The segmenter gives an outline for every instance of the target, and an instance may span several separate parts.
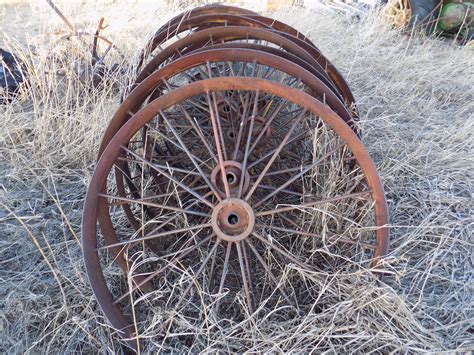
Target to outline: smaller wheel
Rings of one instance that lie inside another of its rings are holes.
[[[436,20],[442,3],[438,0],[389,0],[384,8],[384,17],[389,24],[402,29],[411,29],[415,28],[424,30],[428,33],[432,33],[436,26]]]

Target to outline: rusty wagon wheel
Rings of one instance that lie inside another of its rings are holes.
[[[195,324],[238,321],[250,317],[259,317],[279,307],[279,317],[290,318],[297,312],[305,312],[317,296],[317,288],[304,276],[306,272],[351,270],[359,265],[376,267],[388,248],[387,207],[382,186],[375,168],[363,144],[343,120],[324,104],[298,89],[263,79],[239,77],[199,80],[160,96],[131,117],[113,137],[99,160],[87,193],[83,218],[83,249],[88,277],[102,310],[130,347],[138,349],[142,337],[155,336],[173,325],[174,316]],[[140,198],[117,194],[113,176],[124,160],[130,165],[130,178],[140,192]],[[223,117],[217,103],[230,97],[238,97],[240,115]],[[121,204],[129,204],[141,223],[138,229],[130,229],[125,222]],[[107,270],[115,260],[126,269],[126,285]],[[178,155],[159,154],[171,139]],[[268,110],[259,115],[259,103],[262,96],[269,100]],[[357,160],[357,167],[347,164],[345,150]],[[182,112],[182,107],[193,113],[193,125]],[[165,311],[167,320],[157,326],[152,320],[164,318]],[[150,143],[156,148],[150,156],[148,149]],[[260,116],[267,124],[257,124]],[[112,259],[108,259],[108,251],[114,251]],[[144,241],[151,241],[155,247],[151,248]],[[236,126],[238,134],[230,134]],[[162,129],[168,133],[165,140]]]

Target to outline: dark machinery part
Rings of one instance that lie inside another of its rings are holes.
[[[20,89],[20,85],[24,80],[23,72],[21,66],[21,62],[11,53],[0,48],[0,104],[4,104],[11,101],[13,99],[18,95]]]
[[[463,43],[469,42],[472,38],[474,22],[474,4],[472,0],[450,0],[446,1],[432,0],[389,0],[385,7],[384,14],[387,22],[399,28],[414,29],[419,29],[423,30],[427,33],[439,33],[449,36],[454,36]]]

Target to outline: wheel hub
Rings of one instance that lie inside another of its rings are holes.
[[[236,197],[238,193],[239,187],[242,179],[243,179],[242,190],[242,194],[249,188],[250,176],[246,170],[243,174],[242,166],[239,162],[235,161],[226,161],[223,163],[225,171],[225,175],[229,188],[230,193],[232,197]],[[225,194],[225,189],[224,185],[223,176],[219,165],[215,167],[211,173],[211,181],[217,188],[223,197]]]
[[[248,203],[243,200],[235,198],[231,198],[222,201],[212,210],[211,220],[212,228],[218,237],[229,242],[237,242],[249,237],[255,227],[255,216],[253,210]]]
[[[238,112],[238,108],[239,106],[234,100],[230,99],[228,99],[224,101],[223,99],[219,99],[216,104],[218,112],[220,117],[226,120],[232,118],[232,115]]]

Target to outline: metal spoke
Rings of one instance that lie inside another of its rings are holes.
[[[248,133],[247,138],[243,160],[242,167],[242,171],[246,171],[249,154],[249,149],[251,141],[252,132],[256,114],[258,107],[258,103],[259,91],[257,90],[255,95],[254,104],[250,121],[250,125]],[[238,197],[241,198],[244,179],[240,179],[238,194]]]
[[[220,295],[222,294],[228,270],[229,264],[230,255],[233,242],[228,242],[224,261],[223,268],[220,281],[218,293],[216,294]],[[218,314],[221,299],[219,298],[216,302],[215,306],[214,307],[214,314]]]
[[[119,196],[112,195],[100,193],[99,196],[116,200],[131,204],[138,204],[146,206],[169,210],[195,215],[206,217],[210,217],[210,214],[177,207],[149,202],[145,200],[141,199],[142,200],[132,199],[128,198]]]
[[[214,136],[217,152],[219,162],[220,170],[222,177],[226,198],[230,198],[230,191],[228,182],[225,170],[223,154],[221,149],[222,149],[220,142],[218,129],[215,115],[214,110],[212,107],[211,100],[209,93],[207,91],[206,96],[208,102],[210,113]]]
[[[293,122],[294,118],[295,117],[291,117],[283,123],[278,126],[272,130],[272,132],[271,137],[276,136],[277,133],[281,131],[286,127]],[[286,116],[289,116],[298,111],[300,112],[305,110],[301,108],[300,108],[289,113],[281,115],[278,117],[276,118],[280,119]],[[269,137],[265,137],[261,143],[262,144],[268,141]]]
[[[304,110],[294,121],[294,122],[282,141],[279,145],[275,151],[273,155],[266,165],[253,185],[251,189],[250,189],[245,197],[245,200],[249,200],[252,195],[264,177],[266,173],[270,168],[277,157],[280,153],[283,148],[286,144],[294,130],[300,122],[307,110]]]
[[[276,171],[269,172],[265,175],[268,176],[266,177],[271,176],[283,174],[299,171],[303,170],[311,165],[306,165],[304,166],[299,166],[297,167],[284,169]]]
[[[197,272],[193,275],[193,280],[197,280],[203,271],[205,269],[206,265],[210,259],[216,252],[217,248],[221,241],[220,239],[217,239],[212,249],[201,263],[201,265]],[[175,306],[176,310],[180,305],[181,303],[185,298],[187,294],[190,290],[192,288],[193,282],[191,282],[181,296],[181,297]]]
[[[171,235],[188,232],[190,231],[199,230],[212,227],[211,223],[203,223],[205,224],[196,225],[191,227],[183,228],[165,232],[154,234],[150,234],[143,237],[133,239],[126,241],[121,242],[112,244],[97,248],[97,250],[107,249],[119,246],[138,242],[157,238],[165,236]]]
[[[116,299],[114,302],[116,304],[118,303],[132,293],[136,291],[168,268],[175,263],[180,259],[188,255],[192,252],[197,249],[202,245],[211,240],[215,236],[214,232],[204,239],[194,245],[190,248],[181,251],[181,254],[177,256],[167,263],[162,267],[148,276],[134,287]]]
[[[273,283],[275,287],[279,290],[288,303],[292,306],[294,306],[293,302],[291,301],[289,297],[283,289],[271,270],[270,269],[266,264],[262,257],[253,244],[249,239],[246,239],[245,241],[256,257],[259,262],[265,270],[270,279]]]
[[[175,214],[166,220],[158,226],[148,233],[154,233],[160,230],[166,226],[175,219],[179,217],[181,215],[179,214]],[[200,202],[199,200],[196,200],[189,205],[188,208],[190,208],[194,206]],[[212,192],[208,192],[205,196],[206,197],[212,194]]]
[[[251,154],[259,142],[260,140],[271,125],[273,121],[286,103],[283,99],[281,101],[277,108],[276,109],[265,122],[265,123],[258,134],[256,138],[249,151],[249,154]]]
[[[169,197],[174,195],[183,193],[187,193],[187,191],[183,190],[174,190],[174,191],[166,193],[155,195],[147,196],[142,198],[141,201],[147,201],[155,199],[159,199]],[[195,191],[205,190],[209,189],[207,185],[202,185],[194,188]],[[125,194],[128,195],[138,192],[139,191],[132,191],[130,192]],[[120,202],[116,202],[114,203],[110,203],[110,205],[117,205],[121,204]]]
[[[216,117],[217,126],[222,149],[223,156],[224,160],[228,160],[226,146],[223,134],[222,123],[222,121],[220,117],[219,112],[217,105],[217,101],[215,91],[210,94],[214,104],[214,113]]]
[[[198,135],[201,141],[204,145],[211,156],[217,163],[219,161],[218,160],[208,143],[201,129],[198,124],[194,121],[186,109],[182,104],[177,105],[181,110],[185,116],[188,121],[194,129]],[[168,85],[167,81],[165,79],[165,83]],[[174,125],[175,129],[178,126]]]
[[[162,169],[179,172],[185,174],[198,176],[202,175],[198,172],[188,170],[166,165],[157,164],[156,162],[150,162],[152,165]],[[117,159],[117,160],[129,162],[131,163],[144,164],[143,162],[140,162],[135,159],[121,157]],[[131,178],[132,180],[141,176],[137,176],[133,178]]]
[[[260,216],[273,215],[273,214],[285,212],[306,207],[313,207],[315,206],[351,198],[361,197],[373,193],[369,189],[368,191],[364,191],[345,195],[337,196],[330,198],[322,199],[315,201],[303,203],[296,205],[285,207],[278,208],[270,210],[257,212],[255,216]]]
[[[239,241],[235,243],[237,249],[239,262],[241,273],[242,280],[247,301],[247,303],[249,310],[251,314],[253,313],[253,309],[252,300],[248,283],[251,280],[248,280],[246,275],[247,273],[244,263],[243,257],[243,253],[241,249],[241,245]]]
[[[178,141],[189,158],[201,176],[208,185],[210,188],[214,193],[217,199],[220,201],[222,200],[220,195],[213,183],[209,180],[207,174],[204,173],[194,158],[193,154],[189,151],[184,143],[181,138],[171,124],[164,113],[164,112],[160,111],[160,113],[162,117],[175,137]]]
[[[165,135],[157,129],[151,126],[147,126],[148,128],[160,136],[161,138],[170,143],[176,147],[184,152],[186,152],[185,151],[182,146],[181,146]],[[193,158],[200,163],[205,166],[209,169],[212,169],[206,162],[197,157],[193,155]]]
[[[240,125],[236,143],[233,155],[233,159],[235,160],[239,151],[240,146],[242,137],[244,133],[244,130],[247,124],[248,119],[249,105],[250,97],[252,96],[252,92],[251,91],[247,91],[245,95],[245,99],[246,100],[242,101],[241,93],[239,90],[238,94],[240,99],[243,106],[243,109],[240,121]],[[252,68],[252,72],[250,76],[254,78],[255,72],[255,64]],[[246,61],[243,66],[246,67],[247,63]],[[255,94],[258,95],[258,92]]]
[[[244,243],[240,243],[242,251],[243,251],[243,257],[245,262],[245,266],[247,274],[247,279],[249,282],[249,286],[250,294],[252,295],[256,294],[254,292],[252,279],[250,265],[250,260],[247,254],[247,249],[245,244]]]
[[[255,232],[253,232],[252,235],[263,243],[279,253],[283,256],[285,257],[299,266],[308,271],[312,271],[311,270],[312,267],[300,261],[290,254],[287,250],[283,249],[272,243],[271,243],[263,237],[259,235]]]
[[[283,189],[305,174],[311,169],[322,161],[342,148],[346,143],[344,143],[339,145],[328,153],[327,153],[317,160],[315,162],[304,169],[299,173],[288,180],[288,181],[281,185],[274,191],[269,194],[259,201],[254,204],[254,208],[258,207],[259,206],[264,202],[272,197],[278,193]]]
[[[320,124],[318,123],[312,125],[306,130],[305,130],[299,134],[292,138],[287,142],[287,146],[300,140],[304,138],[307,134],[311,133],[312,129],[318,126]],[[266,153],[261,157],[249,165],[248,169],[251,169],[270,156],[275,152],[277,148],[275,148],[270,151]]]
[[[301,197],[312,197],[311,195],[307,195],[293,191],[286,189],[282,189],[280,192]],[[260,184],[259,187],[259,188],[269,190],[276,190],[276,188],[277,187]]]
[[[269,226],[261,225],[259,223],[258,227],[263,228],[267,228],[271,230],[281,231],[282,232],[293,233],[293,234],[318,238],[322,240],[325,239],[336,242],[341,242],[351,244],[359,244],[367,249],[374,249],[375,246],[369,243],[354,240],[340,236],[325,236],[323,237],[319,234],[304,231],[274,226],[273,225]]]
[[[233,155],[232,155],[234,160],[235,160],[239,151],[240,144],[241,142],[242,136],[244,132],[245,123],[247,118],[247,114],[249,109],[249,106],[250,96],[248,92],[245,97],[245,99],[243,103],[242,115],[240,117],[239,131],[238,132],[234,150]],[[241,96],[240,92],[238,96]]]

